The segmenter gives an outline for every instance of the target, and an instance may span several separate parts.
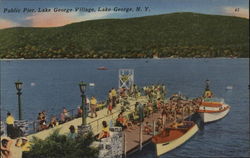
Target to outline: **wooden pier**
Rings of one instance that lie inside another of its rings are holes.
[[[152,131],[154,131],[154,125],[159,117],[161,117],[161,113],[159,112],[155,112],[149,117],[144,118],[144,120],[141,124],[141,126],[138,124],[133,127],[134,129],[129,131],[128,129],[124,130],[125,141],[124,146],[124,152],[125,156],[141,149],[142,149],[143,145],[150,141],[155,132],[150,133],[152,134],[147,134],[143,132],[144,126],[147,121],[151,126],[152,127]],[[105,121],[109,124],[112,121],[114,125],[119,113],[121,112],[122,106],[121,104],[117,104],[115,108],[113,109],[113,113],[111,114],[107,114],[107,108],[104,108],[97,112],[98,117],[94,118],[92,118],[88,117],[86,121],[91,127],[93,133],[96,135],[100,133],[102,128],[102,121],[106,120]],[[32,140],[33,137],[38,137],[36,138],[44,139],[53,133],[55,130],[60,129],[58,134],[65,134],[69,133],[69,127],[73,124],[76,128],[82,124],[82,118],[76,118],[72,120],[54,127],[55,128],[50,128],[27,136],[28,140]],[[148,102],[148,98],[144,96],[140,96],[142,97],[134,98],[130,97],[127,101],[128,101],[128,105],[130,109],[125,111],[123,115],[127,116],[135,111],[135,103],[138,102],[145,104]],[[13,148],[15,154],[17,158],[21,156],[17,156],[17,155],[21,155],[20,153],[20,149],[15,149]],[[184,114],[182,118],[188,118],[191,114],[192,113],[188,114]],[[166,125],[172,123],[171,121],[166,123]]]

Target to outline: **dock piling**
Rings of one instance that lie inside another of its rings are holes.
[[[123,132],[124,140],[123,139],[124,145],[124,158],[126,158],[126,149],[127,151],[126,146],[126,134],[127,133]]]
[[[153,136],[157,135],[156,134],[156,130],[155,132],[156,124],[154,119],[153,124]]]
[[[139,141],[140,145],[139,143],[140,147],[140,150],[142,150],[142,141],[143,143],[142,136],[142,122],[140,125],[140,133],[139,131],[140,135]]]

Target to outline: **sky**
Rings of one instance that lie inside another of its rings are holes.
[[[0,29],[15,27],[54,27],[63,26],[71,23],[90,20],[101,19],[108,19],[129,18],[153,15],[165,14],[177,12],[193,12],[205,14],[235,16],[249,19],[249,0],[0,0]],[[76,8],[93,8],[95,12],[89,12],[76,10]],[[110,10],[98,10],[98,8],[110,8]],[[142,10],[136,11],[136,7],[141,7]],[[121,9],[122,8],[132,8],[132,12],[131,10]],[[47,10],[47,12],[39,12],[39,10]],[[58,8],[66,10],[58,12]],[[26,12],[32,10],[36,12]],[[68,10],[68,12],[64,11]]]

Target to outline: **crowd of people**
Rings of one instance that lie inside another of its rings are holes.
[[[167,126],[174,127],[180,126],[185,118],[187,116],[192,113],[196,112],[199,109],[200,101],[196,99],[190,100],[189,100],[181,95],[179,94],[175,94],[165,103],[163,103],[159,106],[157,106],[158,109],[161,113],[161,117],[159,117],[156,124],[157,124],[156,131],[160,131]]]
[[[189,114],[196,112],[199,108],[200,102],[202,101],[198,98],[191,100],[190,100],[183,96],[179,94],[175,94],[170,98],[167,101],[165,98],[166,92],[167,94],[166,87],[163,85],[150,85],[152,86],[143,87],[143,91],[142,91],[148,98],[148,103],[144,104],[137,102],[135,104],[135,108],[132,120],[132,123],[127,116],[127,118],[122,115],[122,113],[118,115],[116,122],[123,122],[122,120],[126,120],[125,122],[130,122],[131,124],[132,125],[128,124],[124,127],[128,127],[133,126],[133,121],[138,120],[136,121],[143,122],[145,117],[149,117],[154,113],[160,113],[160,117],[156,120],[156,132],[159,132],[167,126],[176,127],[176,126],[180,126],[182,124],[182,120]],[[144,131],[147,135],[148,134],[152,132],[152,125],[148,122],[147,121],[145,125],[144,123]],[[125,123],[117,123],[116,125],[123,127]],[[130,130],[130,128],[127,129]],[[136,86],[135,89],[137,88]]]
[[[160,85],[151,85],[143,87],[143,90],[145,94],[149,99],[150,100],[152,101],[156,99],[160,99],[162,100],[164,99],[166,94],[167,94],[166,86],[162,84],[158,84]]]

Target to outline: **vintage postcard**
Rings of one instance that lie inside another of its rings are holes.
[[[249,112],[249,0],[243,0],[60,0],[0,0],[0,66],[1,158],[119,158],[216,157],[250,157]]]

